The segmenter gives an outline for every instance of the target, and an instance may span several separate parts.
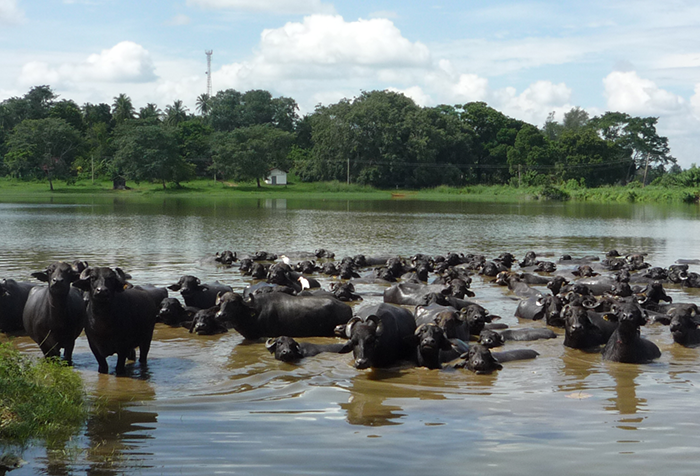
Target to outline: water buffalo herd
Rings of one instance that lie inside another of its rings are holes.
[[[327,250],[318,250],[300,261],[266,252],[243,255],[229,251],[217,253],[213,262],[249,277],[252,284],[239,292],[220,282],[202,283],[196,276],[186,275],[166,287],[130,284],[131,275],[119,268],[93,267],[82,261],[52,263],[32,276],[46,285],[5,279],[0,282],[0,332],[27,334],[38,344],[45,357],[62,357],[70,364],[76,338],[84,331],[101,373],[108,373],[107,357],[117,354],[116,375],[126,373],[126,360],[135,360],[138,347],[140,366],[146,366],[155,324],[181,327],[193,334],[214,334],[234,330],[250,341],[266,340],[266,348],[280,361],[290,362],[328,352],[353,354],[353,365],[358,369],[413,365],[436,369],[448,367],[486,373],[501,369],[506,361],[537,358],[538,352],[530,348],[494,350],[505,343],[557,338],[563,328],[563,346],[599,353],[604,360],[635,364],[649,363],[662,355],[658,346],[639,331],[648,323],[669,327],[675,345],[691,347],[700,344],[698,306],[693,303],[674,303],[664,287],[700,287],[700,278],[682,259],[668,268],[652,267],[640,253],[622,256],[613,249],[603,256],[561,257],[556,262],[541,260],[531,251],[520,260],[508,252],[490,260],[482,255],[450,253],[444,256],[353,256],[338,260]],[[480,303],[470,286],[476,276],[503,290],[504,298],[517,300],[518,327],[510,329]],[[373,291],[364,294],[382,298],[383,303],[364,304],[355,286],[370,284]],[[334,343],[322,344],[296,341],[305,337],[334,337]],[[316,276],[332,283],[324,290]]]

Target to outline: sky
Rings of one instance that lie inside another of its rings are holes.
[[[196,98],[207,90],[206,50],[212,50],[212,91],[232,88],[242,92],[259,88],[297,100],[301,115],[312,113],[317,105],[328,105],[359,96],[363,91],[390,90],[404,93],[421,106],[452,105],[481,100],[505,114],[541,127],[551,112],[559,122],[572,107],[581,107],[593,116],[614,110],[635,116],[658,117],[657,132],[669,138],[671,153],[683,168],[700,163],[700,2],[679,0],[510,1],[506,0],[295,0],[0,0],[0,100],[23,95],[33,86],[48,85],[61,97],[79,103],[112,103],[120,93],[128,94],[137,110],[151,102],[162,109],[179,99],[194,113]]]

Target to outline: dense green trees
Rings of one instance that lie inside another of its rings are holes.
[[[63,119],[50,117],[43,119],[26,119],[13,128],[7,140],[8,151],[4,157],[5,164],[9,173],[13,176],[21,178],[47,178],[51,190],[53,190],[53,179],[66,177],[74,160],[81,152],[83,145],[83,141],[78,130],[69,124]]]
[[[137,109],[126,94],[114,96],[112,105],[86,103],[82,107],[68,99],[58,98],[49,86],[37,86],[21,97],[13,97],[0,102],[0,173],[26,179],[48,179],[51,188],[56,178],[97,177],[176,184],[194,175],[236,180],[260,181],[273,166],[293,171],[301,181],[338,180],[389,188],[481,184],[547,185],[573,181],[589,186],[667,179],[669,168],[678,182],[694,181],[694,172],[681,172],[670,154],[667,138],[658,135],[656,117],[636,117],[614,111],[593,117],[580,108],[570,109],[559,123],[552,112],[541,128],[509,117],[482,102],[421,108],[403,94],[389,91],[368,91],[330,105],[320,105],[310,114],[300,119],[296,102],[290,97],[275,97],[264,89],[241,92],[231,89],[197,97],[195,115],[179,99],[162,109],[152,102]]]
[[[219,132],[214,135],[212,143],[213,163],[209,169],[226,178],[245,181],[254,180],[260,188],[260,180],[265,178],[268,172],[273,167],[285,169],[289,167],[286,160],[293,138],[292,134],[276,128],[268,124],[259,124],[248,127],[242,127],[230,132]]]
[[[118,126],[115,132],[114,144],[115,150],[112,166],[113,176],[122,176],[127,179],[159,181],[165,189],[166,183],[171,182],[176,184],[191,177],[193,167],[185,161],[179,153],[177,142],[174,129],[147,121],[143,122],[128,122]]]

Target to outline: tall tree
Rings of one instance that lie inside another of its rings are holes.
[[[140,120],[146,121],[159,122],[162,112],[155,103],[148,103],[145,107],[140,108],[138,116]]]
[[[241,126],[240,108],[242,99],[242,93],[232,89],[228,89],[223,91],[219,91],[211,100],[211,109],[208,117],[210,124],[215,131],[231,131]]]
[[[49,111],[48,117],[62,118],[68,123],[76,129],[80,131],[84,131],[83,115],[78,105],[73,100],[63,100],[54,102]]]
[[[111,109],[109,105],[105,103],[96,104],[86,103],[82,106],[83,122],[87,128],[99,123],[104,123],[110,128],[112,124],[112,118]]]
[[[126,94],[122,93],[115,97],[112,107],[112,114],[114,119],[117,124],[121,124],[128,120],[133,119],[135,114],[135,110],[131,100]]]
[[[213,132],[212,128],[197,118],[179,123],[176,129],[176,137],[180,156],[186,161],[194,165],[197,176],[204,176],[208,171],[211,164],[211,149],[210,138]]]
[[[215,134],[212,141],[213,161],[211,170],[233,180],[255,180],[259,188],[260,180],[264,178],[272,167],[287,168],[286,159],[294,138],[293,134],[278,129],[268,124],[240,128],[229,132]]]
[[[629,161],[620,155],[620,150],[613,142],[601,138],[594,128],[587,127],[579,130],[570,130],[563,132],[559,142],[559,154],[562,159],[557,163],[557,174],[559,179],[563,181],[574,179],[587,186],[593,187],[618,183],[625,180],[625,174]]]
[[[163,122],[168,125],[173,126],[177,126],[178,124],[187,120],[187,115],[188,109],[181,100],[175,100],[172,105],[166,105],[164,112],[164,118]]]
[[[658,135],[656,128],[658,117],[632,117],[625,113],[615,112],[607,112],[601,116],[591,119],[590,123],[600,134],[603,138],[610,141],[621,150],[621,157],[629,159],[629,167],[627,180],[631,180],[638,172],[644,172],[650,166],[674,164],[677,160],[669,154],[668,138]]]
[[[573,108],[565,114],[563,119],[562,126],[564,130],[569,130],[576,131],[586,126],[589,120],[589,115],[586,111],[581,108],[577,106]]]
[[[113,167],[115,176],[123,176],[127,179],[139,181],[144,180],[160,181],[165,190],[167,181],[177,184],[191,176],[192,166],[186,163],[178,153],[178,147],[174,129],[158,124],[128,122],[118,127],[115,131],[114,145],[115,149]]]
[[[196,109],[200,115],[204,116],[208,115],[211,109],[211,98],[207,93],[202,93],[197,97],[196,102]]]
[[[23,121],[14,128],[7,141],[8,151],[5,157],[5,162],[9,171],[13,176],[21,178],[39,178],[43,176],[48,180],[51,192],[53,189],[53,179],[68,176],[71,165],[82,149],[83,141],[79,132],[64,120],[59,118],[47,118],[43,119],[28,119]]]
[[[518,186],[523,185],[541,185],[546,182],[546,178],[551,171],[557,155],[554,147],[541,131],[534,126],[526,123],[518,132],[513,147],[509,148],[507,154],[510,172],[517,181]]]
[[[474,136],[472,152],[474,174],[473,178],[476,183],[506,183],[510,177],[509,167],[507,161],[507,150],[514,145],[518,132],[524,123],[506,116],[502,113],[490,107],[485,102],[471,102],[460,107],[460,118],[471,127]]]

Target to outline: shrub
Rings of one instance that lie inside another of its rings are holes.
[[[76,433],[87,417],[87,411],[81,378],[67,364],[57,359],[46,359],[34,360],[22,355],[9,344],[0,344],[0,439],[23,442],[33,438],[48,439],[65,437]]]

